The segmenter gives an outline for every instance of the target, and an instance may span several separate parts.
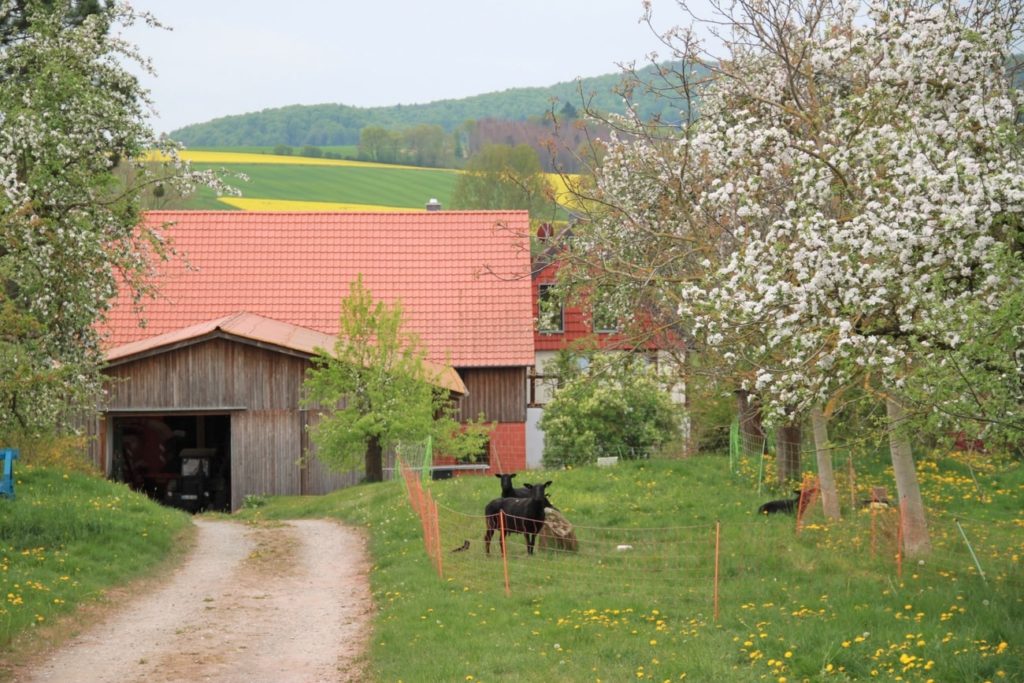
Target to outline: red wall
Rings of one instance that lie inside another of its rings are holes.
[[[457,477],[468,473],[489,475],[497,473],[509,473],[521,471],[526,469],[526,446],[525,423],[518,422],[514,423],[498,423],[491,433],[489,459],[491,464],[487,470],[478,472],[457,471]],[[455,459],[449,456],[434,455],[434,465],[455,464]]]
[[[580,306],[570,306],[563,309],[563,331],[556,333],[538,332],[535,323],[534,336],[535,351],[554,351],[567,348],[569,343],[593,334],[592,323],[588,310]],[[532,301],[534,321],[539,317],[539,307],[540,285],[555,284],[558,267],[557,262],[545,266],[532,280]],[[625,336],[618,333],[596,333],[598,348],[622,348],[628,346]]]
[[[509,473],[521,471],[526,469],[526,446],[525,423],[499,423],[491,434],[490,453],[490,468],[487,473]]]

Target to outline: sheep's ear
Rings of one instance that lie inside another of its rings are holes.
[[[534,487],[534,485],[530,483],[524,483],[524,487],[532,490]]]
[[[545,482],[545,483],[543,486],[546,488],[552,484],[552,481],[548,480],[550,481]]]
[[[494,474],[495,477],[500,479],[500,478],[504,475],[498,473]]]

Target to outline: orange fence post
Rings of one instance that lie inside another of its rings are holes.
[[[720,521],[716,521],[715,540],[715,556],[714,579],[714,619],[717,623],[719,616],[719,577],[720,555]]]
[[[817,479],[814,475],[805,475],[804,479],[802,483],[797,508],[796,533],[798,536],[802,529],[803,518],[805,511],[811,507],[815,501],[819,490],[818,486]]]
[[[505,539],[505,514],[503,510],[499,510],[500,541],[502,558],[503,562],[505,587],[506,595],[510,595],[510,583],[507,557]]]
[[[436,557],[436,565],[439,578],[443,579],[443,556],[441,550],[441,546],[440,531],[438,509],[436,502],[432,500],[433,519],[434,531],[434,549]]]

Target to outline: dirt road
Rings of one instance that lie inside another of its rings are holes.
[[[103,620],[15,679],[27,683],[215,682],[220,683],[334,683],[360,680],[360,661],[368,635],[371,601],[367,578],[368,566],[363,538],[355,531],[327,520],[299,520],[272,526],[251,527],[237,522],[196,519],[198,539],[189,557],[170,579],[145,594],[133,597]]]

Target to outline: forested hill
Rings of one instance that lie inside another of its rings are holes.
[[[369,125],[398,129],[424,124],[438,124],[449,132],[469,120],[493,119],[520,120],[542,116],[553,108],[557,112],[567,103],[582,113],[581,91],[595,110],[622,113],[625,105],[614,89],[621,81],[621,74],[616,73],[553,85],[548,87],[518,88],[459,99],[441,100],[424,104],[363,108],[339,104],[297,105],[220,118],[204,123],[190,125],[172,132],[171,137],[190,147],[266,146],[282,144],[295,146],[310,145],[349,145],[358,143],[361,129]],[[667,120],[677,120],[679,114],[664,108],[664,103],[637,90],[633,95],[644,116],[659,113]]]

